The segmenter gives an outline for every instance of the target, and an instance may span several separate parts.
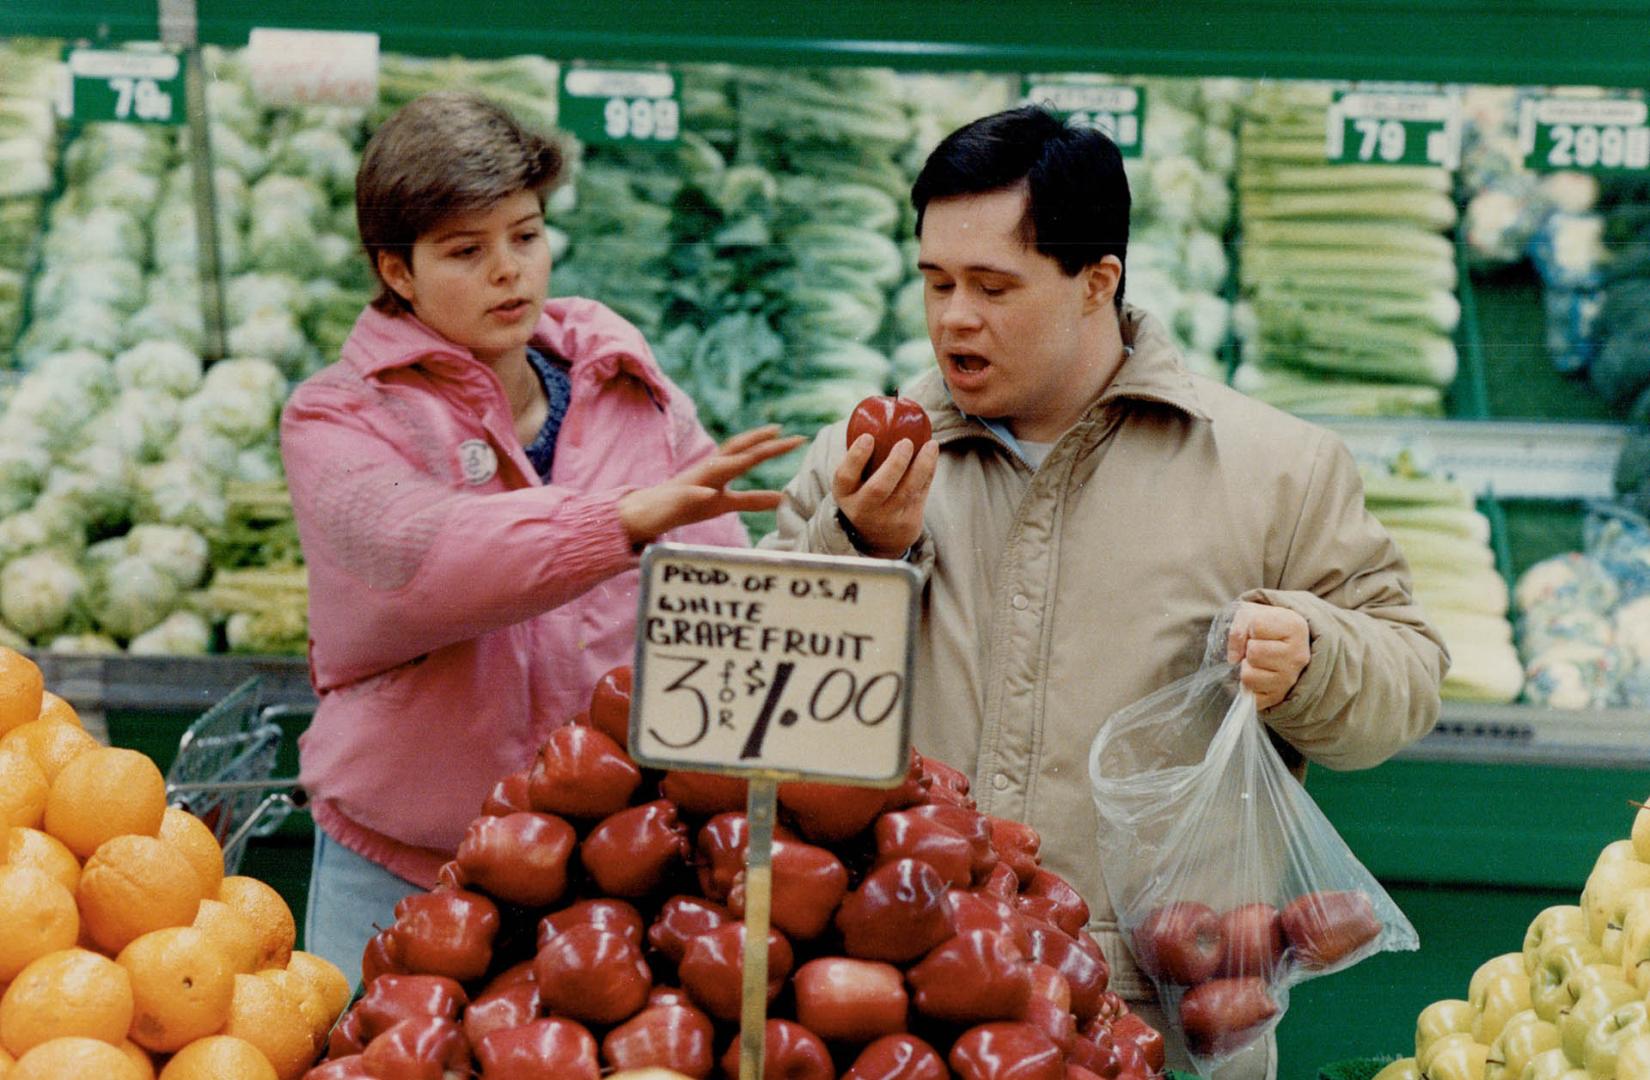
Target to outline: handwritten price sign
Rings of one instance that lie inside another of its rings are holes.
[[[643,764],[766,775],[783,774],[875,784],[897,782],[906,772],[909,753],[909,687],[919,576],[909,565],[884,561],[656,544],[644,554],[630,736],[632,755]]]

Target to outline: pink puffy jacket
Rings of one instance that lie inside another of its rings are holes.
[[[660,371],[639,331],[598,302],[560,298],[546,303],[533,342],[569,361],[573,397],[558,439],[551,482],[542,485],[521,449],[501,384],[488,367],[414,318],[365,310],[335,363],[297,387],[283,413],[280,442],[309,576],[310,672],[320,706],[301,742],[301,779],[312,798],[316,820],[335,840],[427,888],[497,779],[528,764],[546,733],[583,709],[599,674],[632,658],[638,586],[637,557],[619,523],[615,504],[626,491],[663,481],[714,450],[689,398]],[[731,515],[673,532],[666,539],[734,547],[749,542],[740,521]]]

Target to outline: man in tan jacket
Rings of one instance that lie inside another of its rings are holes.
[[[911,559],[926,571],[913,700],[915,746],[970,773],[980,810],[1030,823],[1042,834],[1044,864],[1070,880],[1088,901],[1116,990],[1158,1027],[1164,1024],[1110,912],[1095,848],[1098,822],[1087,781],[1087,748],[1107,716],[1199,666],[1211,620],[1240,599],[1227,648],[1287,756],[1342,769],[1372,767],[1433,727],[1448,654],[1413,599],[1404,558],[1364,507],[1360,479],[1347,449],[1332,434],[1186,371],[1161,323],[1122,302],[1130,193],[1116,146],[1098,132],[1069,128],[1042,109],[1026,108],[986,117],[952,133],[930,156],[913,189],[929,331],[939,363],[907,390],[930,414],[935,437],[918,452],[905,440],[869,479],[870,436],[847,447],[842,423],[821,432],[788,493],[767,548]],[[1269,1038],[1221,1069],[1219,1080],[1275,1075],[1275,1044]],[[1183,1049],[1171,1038],[1171,1065],[1187,1066]]]

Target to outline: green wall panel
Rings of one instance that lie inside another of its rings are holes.
[[[1627,801],[1650,797],[1650,773],[1642,771],[1395,760],[1370,771],[1343,773],[1312,769],[1306,786],[1361,860],[1382,880],[1567,890],[1573,903],[1602,847],[1628,835],[1635,812]]]
[[[362,0],[346,5],[307,0],[268,0],[256,5],[200,0],[202,36],[208,41],[242,45],[251,26],[377,30],[390,49],[483,56],[535,51],[558,57],[695,61],[878,63],[921,67],[1097,69],[1147,73],[1641,85],[1650,66],[1650,12],[1638,0],[1432,0],[1256,0],[1243,4],[1205,0],[1156,5],[1110,0],[1046,0],[1008,5],[980,0],[843,0],[827,4],[777,4],[767,0],[635,0],[622,7],[588,0],[530,7],[501,0],[472,0],[461,11],[435,0]],[[0,14],[0,34],[154,36],[155,4],[128,0],[8,0]]]

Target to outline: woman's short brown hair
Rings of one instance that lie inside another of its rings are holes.
[[[454,213],[482,210],[519,191],[532,191],[543,209],[547,194],[561,176],[563,158],[559,147],[548,138],[524,128],[504,109],[472,93],[439,90],[419,97],[396,111],[374,133],[364,150],[356,180],[356,215],[361,242],[380,287],[372,306],[390,314],[408,310],[405,300],[385,283],[377,267],[380,252],[395,253],[410,266],[412,249],[417,238]]]

